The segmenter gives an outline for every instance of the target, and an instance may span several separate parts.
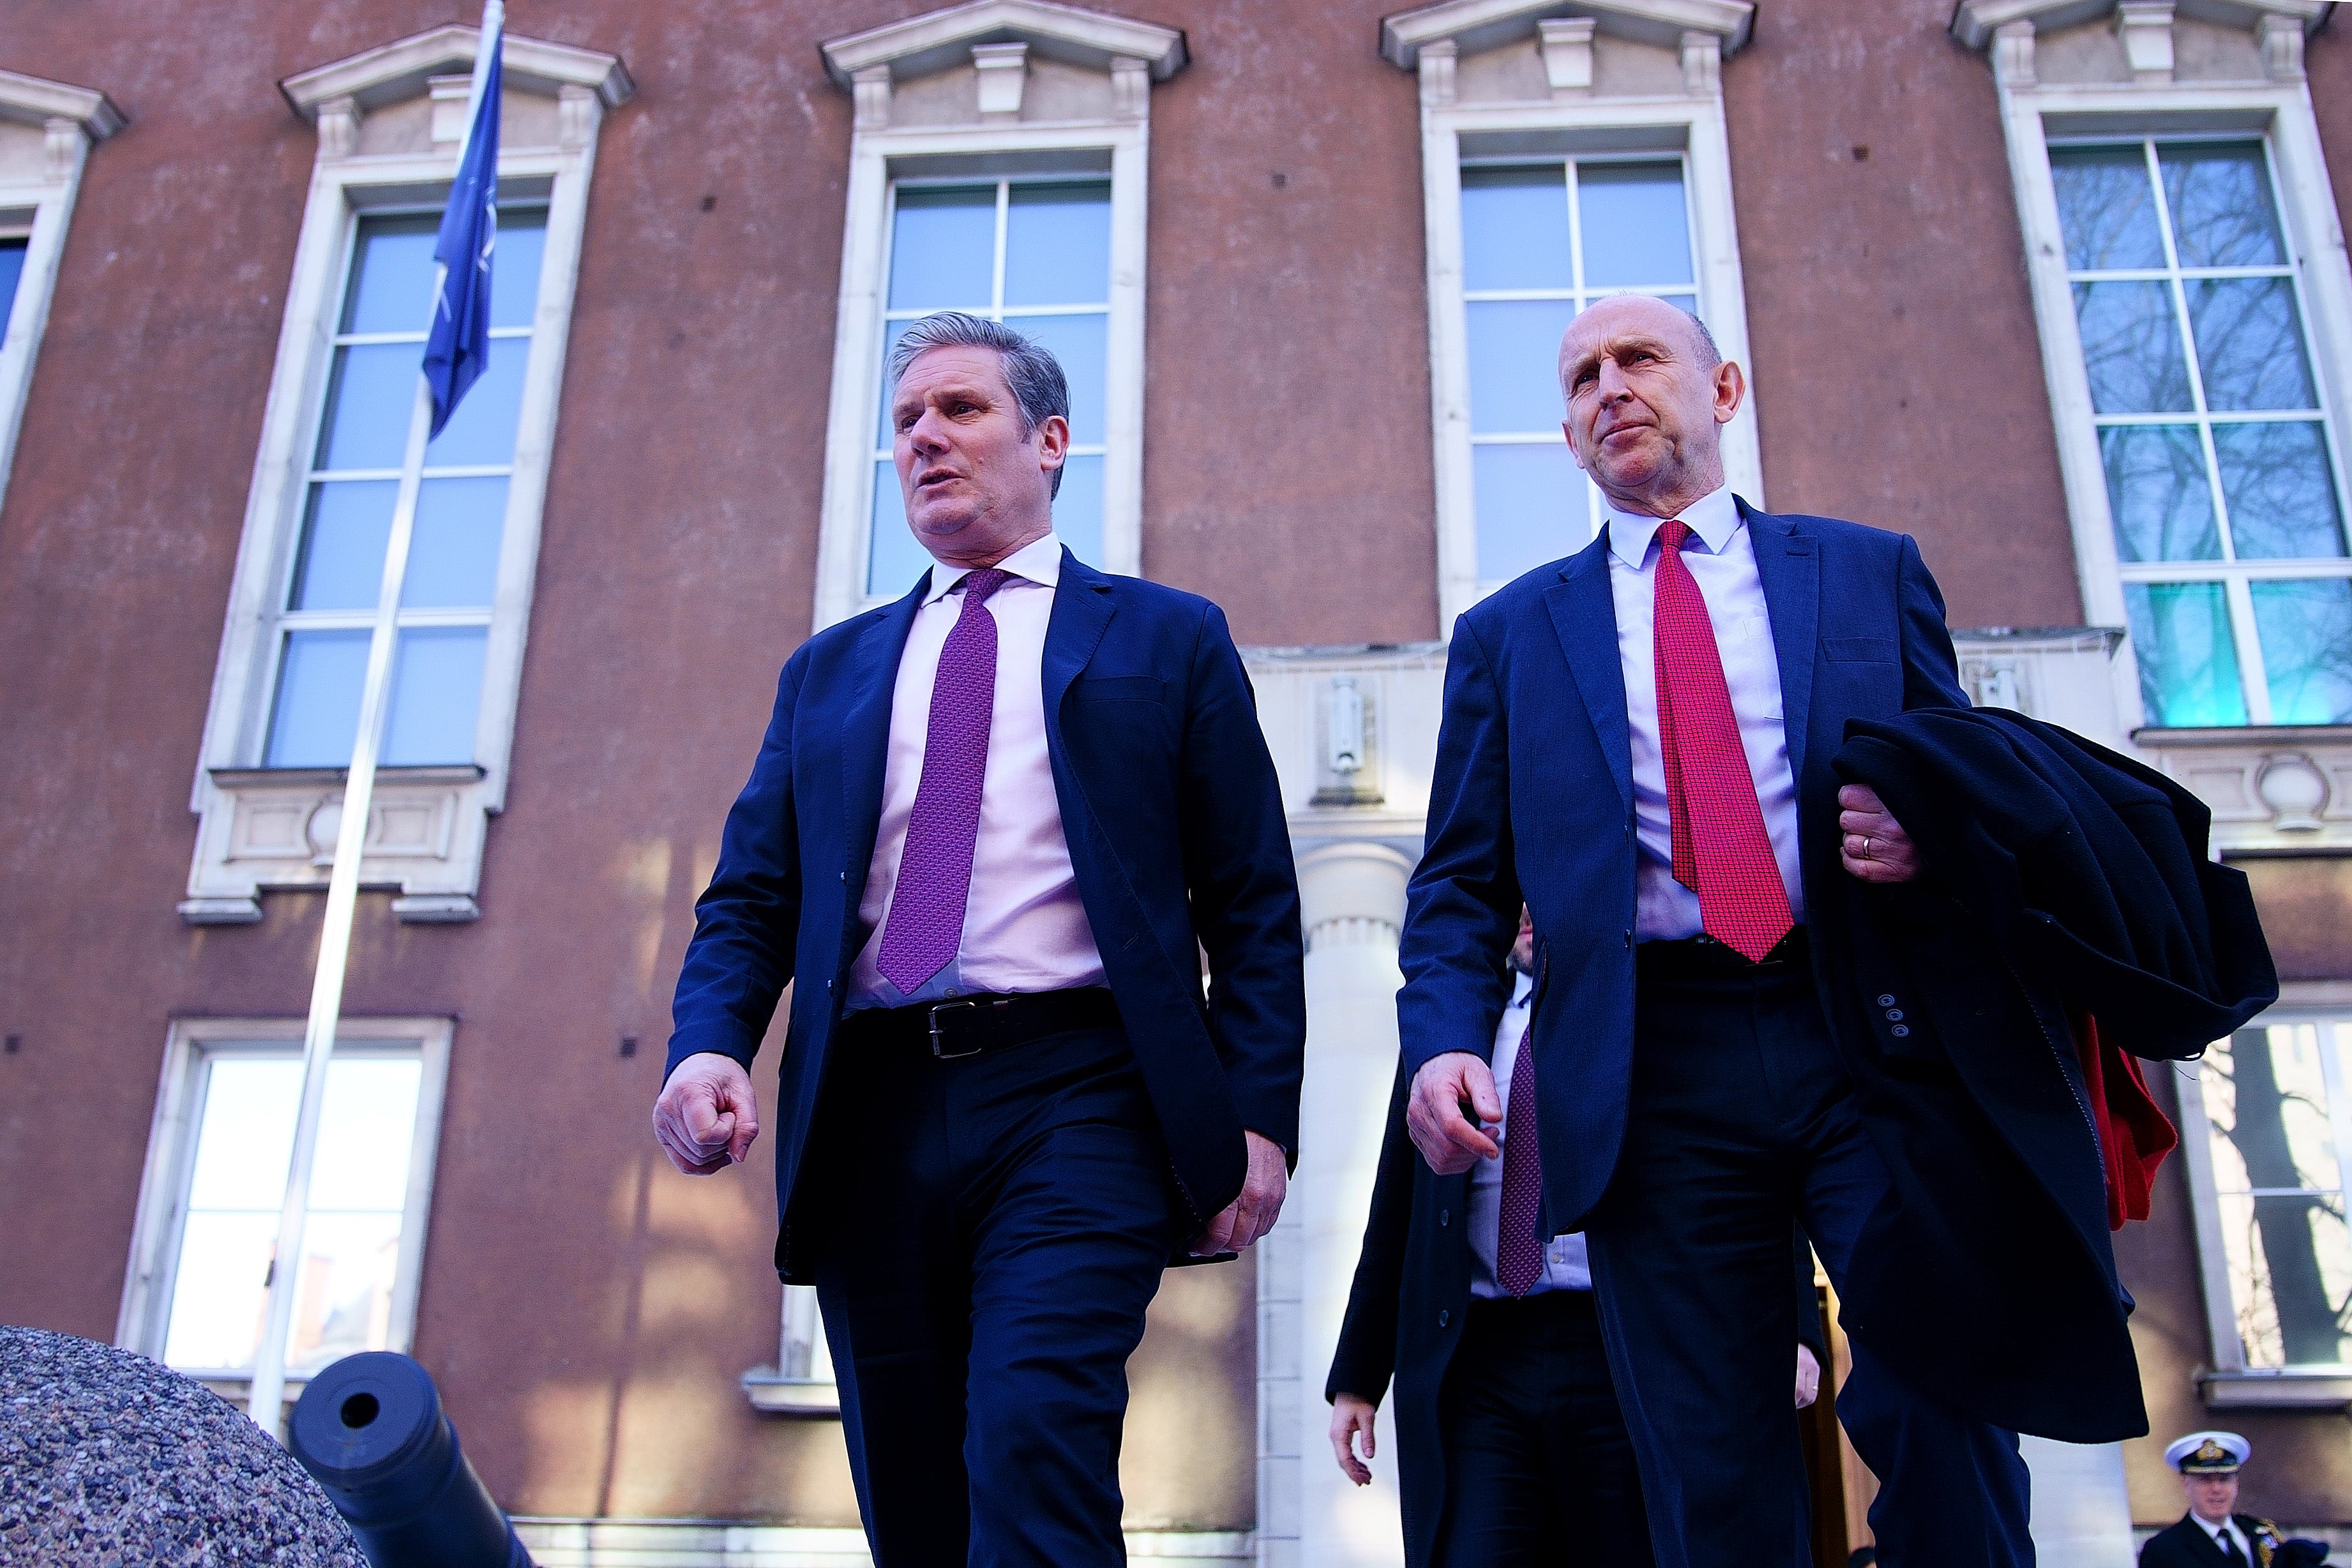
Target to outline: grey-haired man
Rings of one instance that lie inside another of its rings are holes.
[[[935,563],[901,599],[817,634],[790,658],[751,778],[732,811],[680,978],[656,1134],[679,1170],[707,1175],[743,1158],[758,1129],[750,1068],[786,983],[795,983],[778,1082],[779,1272],[817,1289],[843,1396],[845,1427],[866,1532],[879,1568],[972,1563],[1058,1568],[1125,1563],[1117,1466],[1129,1359],[1166,1263],[1236,1254],[1274,1225],[1294,1152],[1305,1027],[1298,898],[1279,788],[1223,616],[1204,599],[1087,567],[1053,537],[1051,502],[1068,443],[1066,383],[1050,353],[1003,325],[948,312],[912,323],[891,355],[896,467],[911,530]]]

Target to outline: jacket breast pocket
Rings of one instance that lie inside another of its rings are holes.
[[[1070,697],[1078,701],[1114,701],[1160,703],[1164,701],[1166,681],[1155,676],[1083,678],[1073,684]]]
[[[1821,640],[1823,658],[1834,661],[1866,662],[1895,662],[1899,657],[1899,647],[1895,639],[1881,637],[1828,637]]]

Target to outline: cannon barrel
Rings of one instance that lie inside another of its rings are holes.
[[[348,1523],[373,1568],[532,1568],[532,1561],[462,1451],[430,1375],[415,1361],[401,1354],[371,1351],[336,1362],[311,1379],[292,1413],[289,1447]]]

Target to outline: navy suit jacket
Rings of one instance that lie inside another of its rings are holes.
[[[1088,568],[1066,550],[1041,662],[1049,757],[1078,891],[1167,1143],[1175,1184],[1192,1220],[1204,1222],[1234,1200],[1246,1174],[1245,1127],[1295,1152],[1305,1029],[1301,916],[1285,814],[1249,684],[1220,609],[1196,595]],[[816,634],[786,662],[772,721],[747,785],[730,812],[677,988],[667,1070],[691,1054],[718,1051],[751,1067],[787,983],[794,983],[773,1116],[781,1225],[776,1261],[787,1280],[804,1282],[810,1261],[792,1247],[793,1205],[854,961],[870,933],[857,917],[877,831],[896,676],[928,575],[906,596]],[[1212,977],[1204,994],[1198,955],[1205,950]]]
[[[1604,532],[1575,555],[1528,573],[1459,616],[1451,642],[1424,856],[1411,883],[1401,951],[1400,1029],[1406,1071],[1445,1051],[1486,1056],[1508,992],[1505,965],[1523,900],[1532,911],[1547,991],[1563,988],[1571,1005],[1535,1007],[1533,1038],[1538,1081],[1579,1084],[1579,1094],[1540,1097],[1544,1236],[1582,1229],[1616,1167],[1626,1121],[1633,1033],[1636,849],[1629,726]],[[1939,593],[1911,538],[1832,519],[1765,514],[1743,503],[1778,655],[1788,752],[1798,791],[1802,871],[1809,921],[1837,906],[1839,779],[1830,766],[1849,721],[1925,706],[1966,706]]]

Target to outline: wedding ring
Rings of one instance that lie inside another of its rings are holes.
[[[1860,858],[1866,860],[1874,858],[1871,853],[1871,848],[1874,839],[1869,836],[1864,836]]]

